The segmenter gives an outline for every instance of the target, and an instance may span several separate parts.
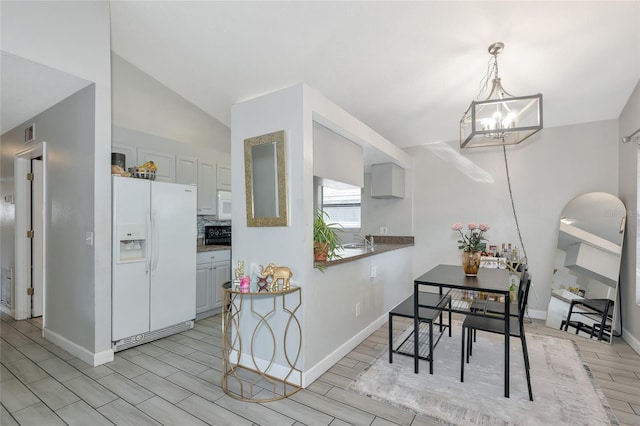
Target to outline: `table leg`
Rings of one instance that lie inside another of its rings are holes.
[[[388,329],[389,353],[389,363],[393,363],[393,330],[392,321],[393,315],[389,312]]]
[[[510,352],[510,312],[509,293],[507,293],[505,297],[505,380],[504,389],[505,397],[509,399],[509,374]]]
[[[419,371],[419,317],[418,319],[419,311],[419,288],[418,284],[414,283],[414,371],[416,375]]]

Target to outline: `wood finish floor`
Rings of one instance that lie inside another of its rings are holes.
[[[0,379],[1,425],[8,425],[181,425],[349,425],[429,425],[434,423],[406,411],[345,390],[346,386],[387,347],[387,324],[383,326],[307,388],[284,400],[261,404],[242,402],[229,397],[221,390],[221,317],[215,316],[198,321],[194,329],[134,348],[117,353],[114,362],[93,368],[42,338],[40,319],[14,321],[3,314],[0,329],[0,345],[1,364]],[[616,338],[611,346],[577,337],[582,354],[595,374],[619,421],[626,425],[640,425],[640,357],[621,338]],[[526,327],[529,332],[567,337],[564,333],[547,328],[542,322],[535,321]],[[394,328],[403,329],[408,324],[394,318]]]

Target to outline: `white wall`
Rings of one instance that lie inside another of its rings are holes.
[[[280,130],[286,130],[285,148],[288,185],[289,226],[250,228],[246,226],[246,209],[244,191],[234,191],[233,233],[234,261],[243,260],[247,268],[252,264],[266,264],[270,262],[291,268],[293,272],[292,285],[302,286],[302,306],[298,314],[303,332],[301,367],[303,371],[303,385],[308,384],[336,362],[376,328],[379,321],[385,321],[388,310],[410,292],[412,282],[410,276],[411,248],[382,254],[347,264],[330,267],[323,273],[313,268],[313,121],[319,119],[322,125],[354,142],[367,142],[371,130],[317,92],[305,85],[299,85],[235,105],[232,109],[232,183],[234,188],[244,188],[244,158],[243,145],[245,139]],[[375,134],[373,140],[381,150],[391,144]],[[378,267],[378,278],[371,280],[369,271],[372,264]],[[409,209],[399,220],[411,223],[411,213]],[[355,303],[361,303],[362,314],[356,318]],[[408,156],[401,152],[399,162],[408,162]],[[285,361],[277,358],[276,363]],[[389,146],[394,153],[395,146]]]
[[[227,154],[227,160],[230,153],[230,129],[185,99],[116,54],[112,54],[112,78],[113,126],[131,130],[145,134],[160,136],[166,140],[173,140],[180,144],[176,152],[189,155],[185,150],[194,153],[218,152]],[[114,136],[114,143],[120,142]],[[119,132],[120,137],[126,132]]]
[[[621,270],[621,279],[620,283],[623,333],[623,337],[640,354],[640,306],[636,303],[640,303],[640,291],[638,291],[638,222],[640,218],[638,204],[638,182],[640,178],[640,170],[638,170],[639,144],[637,140],[624,144],[619,141],[619,175],[620,197],[627,207],[627,218]],[[640,127],[640,81],[636,86],[621,114],[618,121],[619,137],[628,136]]]
[[[371,197],[371,173],[365,173],[365,187],[362,198],[362,229],[361,233],[364,235],[370,234],[377,235],[381,234],[380,228],[383,227],[387,228],[387,235],[398,236],[410,236],[414,235],[414,221],[421,219],[413,217],[413,202],[414,198],[413,191],[413,169],[405,169],[405,197],[401,199],[376,199]]]
[[[110,36],[109,3],[105,1],[89,2],[1,2],[1,50],[95,83],[95,93],[93,123],[87,121],[84,125],[93,127],[92,136],[82,143],[94,145],[78,151],[73,149],[75,142],[59,141],[59,155],[53,153],[48,166],[56,168],[65,176],[72,174],[84,182],[78,191],[71,178],[48,182],[55,191],[48,189],[52,207],[50,230],[56,230],[58,237],[54,242],[57,250],[73,253],[78,245],[84,244],[85,232],[94,232],[94,247],[84,247],[85,252],[77,268],[70,268],[64,274],[65,283],[58,297],[73,302],[74,308],[69,310],[67,304],[51,307],[46,313],[45,321],[56,327],[50,331],[61,339],[58,343],[87,362],[105,362],[111,355],[111,282],[110,227],[111,221],[110,196],[93,196],[93,194],[110,194],[111,96],[110,65]],[[78,206],[82,215],[70,226],[68,213]],[[90,206],[86,206],[86,197],[91,199]],[[85,190],[87,183],[92,189]]]
[[[547,307],[555,256],[560,215],[565,205],[578,194],[600,190],[617,195],[618,135],[616,120],[555,128],[548,128],[519,145],[506,148],[515,205],[533,279],[529,302],[531,313],[543,317]],[[415,246],[413,264],[413,278],[418,276],[439,263],[459,264],[461,260],[457,245],[457,236],[451,229],[452,223],[485,222],[492,227],[486,235],[490,244],[513,243],[520,248],[508,192],[503,151],[500,147],[459,150],[457,144],[443,144],[408,149],[413,158],[414,220]]]

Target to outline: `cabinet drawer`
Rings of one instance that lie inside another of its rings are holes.
[[[230,261],[230,250],[218,250],[216,251],[206,252],[202,252],[197,254],[197,263],[202,263],[224,261]]]

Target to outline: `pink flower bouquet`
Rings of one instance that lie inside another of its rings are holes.
[[[467,251],[482,251],[486,250],[486,243],[483,241],[489,241],[484,237],[484,233],[489,230],[489,225],[482,223],[477,225],[474,223],[469,223],[467,227],[469,231],[466,235],[462,232],[463,226],[461,223],[456,223],[452,226],[452,230],[459,232],[461,239],[458,240],[458,248]]]

